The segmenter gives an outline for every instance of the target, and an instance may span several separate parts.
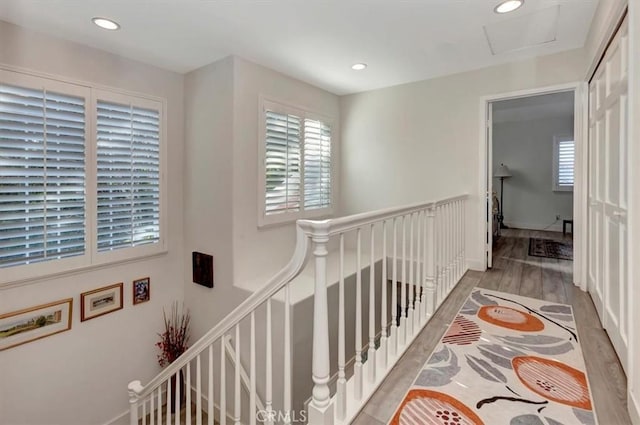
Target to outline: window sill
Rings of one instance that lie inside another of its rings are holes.
[[[11,289],[18,287],[39,283],[43,281],[59,278],[72,276],[101,270],[116,266],[146,261],[159,257],[168,255],[168,249],[163,249],[153,253],[140,256],[133,258],[124,259],[96,264],[77,266],[73,267],[57,272],[52,272],[40,275],[14,279],[4,282],[0,282],[0,291]]]
[[[299,213],[286,213],[270,215],[263,215],[258,218],[258,229],[266,229],[293,224],[298,220],[302,219],[313,220],[319,220],[331,218],[334,212],[332,208],[325,208],[316,210],[306,211]]]

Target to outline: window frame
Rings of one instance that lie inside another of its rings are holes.
[[[1,267],[0,287],[9,287],[18,284],[100,268],[110,264],[139,261],[168,252],[166,176],[167,164],[167,124],[166,116],[167,104],[166,99],[135,92],[7,66],[0,64],[0,81],[7,84],[36,89],[44,89],[85,98],[85,250],[83,254],[71,257],[5,267]],[[159,139],[160,171],[159,192],[160,236],[157,243],[108,251],[99,252],[97,245],[97,111],[97,99],[128,104],[158,110],[160,117]]]
[[[553,139],[553,145],[552,184],[552,190],[555,192],[573,192],[575,184],[575,141],[574,136],[570,135],[556,135]],[[570,141],[574,143],[574,183],[570,186],[561,186],[559,183],[559,147],[561,142],[568,142]]]
[[[305,108],[260,96],[258,115],[259,119],[258,144],[258,181],[257,202],[258,228],[291,223],[299,219],[317,219],[331,216],[334,212],[335,202],[336,157],[335,146],[335,119]],[[300,185],[301,189],[300,210],[293,212],[286,212],[268,215],[266,213],[265,195],[266,191],[266,168],[265,164],[266,152],[266,110],[278,113],[295,115],[301,118],[303,128],[305,119],[321,121],[329,127],[331,132],[330,151],[330,207],[306,210],[304,206],[304,182],[305,178],[304,167],[304,149],[305,140],[303,131],[301,155],[301,180]]]

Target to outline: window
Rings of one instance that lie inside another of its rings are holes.
[[[554,184],[553,191],[573,191],[574,181],[575,146],[575,143],[572,137],[554,137],[554,162],[553,169],[554,173],[553,180]]]
[[[85,98],[58,93],[44,89],[35,89],[0,83],[0,268],[82,255],[85,251]]]
[[[270,102],[263,101],[264,127],[261,138],[262,168],[261,174],[264,179],[261,192],[264,207],[260,217],[260,225],[287,221],[299,218],[318,216],[331,212],[332,200],[331,127],[327,119],[320,119],[307,112]]]
[[[98,100],[97,105],[97,243],[98,252],[159,242],[160,236],[160,207],[159,116],[159,110],[139,108],[130,104],[126,105]]]
[[[0,265],[1,273],[0,284],[158,253],[165,249],[161,227],[161,188],[162,102],[95,89],[89,87],[0,70]]]

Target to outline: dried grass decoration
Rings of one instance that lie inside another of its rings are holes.
[[[163,313],[165,328],[164,332],[158,334],[161,338],[156,344],[160,351],[157,357],[161,367],[171,364],[175,360],[188,349],[188,344],[190,336],[190,311],[183,306],[180,310],[177,302],[172,304],[171,313],[168,318],[166,312],[163,308]]]

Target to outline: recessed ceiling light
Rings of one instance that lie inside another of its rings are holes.
[[[524,2],[524,0],[506,0],[497,5],[494,10],[497,13],[501,14],[510,12],[514,11],[522,6]]]
[[[352,64],[352,69],[355,70],[359,71],[360,70],[365,70],[363,69],[367,68],[367,64],[363,63],[357,63],[353,65]]]
[[[114,21],[111,20],[106,18],[98,17],[94,17],[93,19],[92,17],[92,22],[96,25],[104,29],[109,30],[118,30],[120,27],[120,25]]]

